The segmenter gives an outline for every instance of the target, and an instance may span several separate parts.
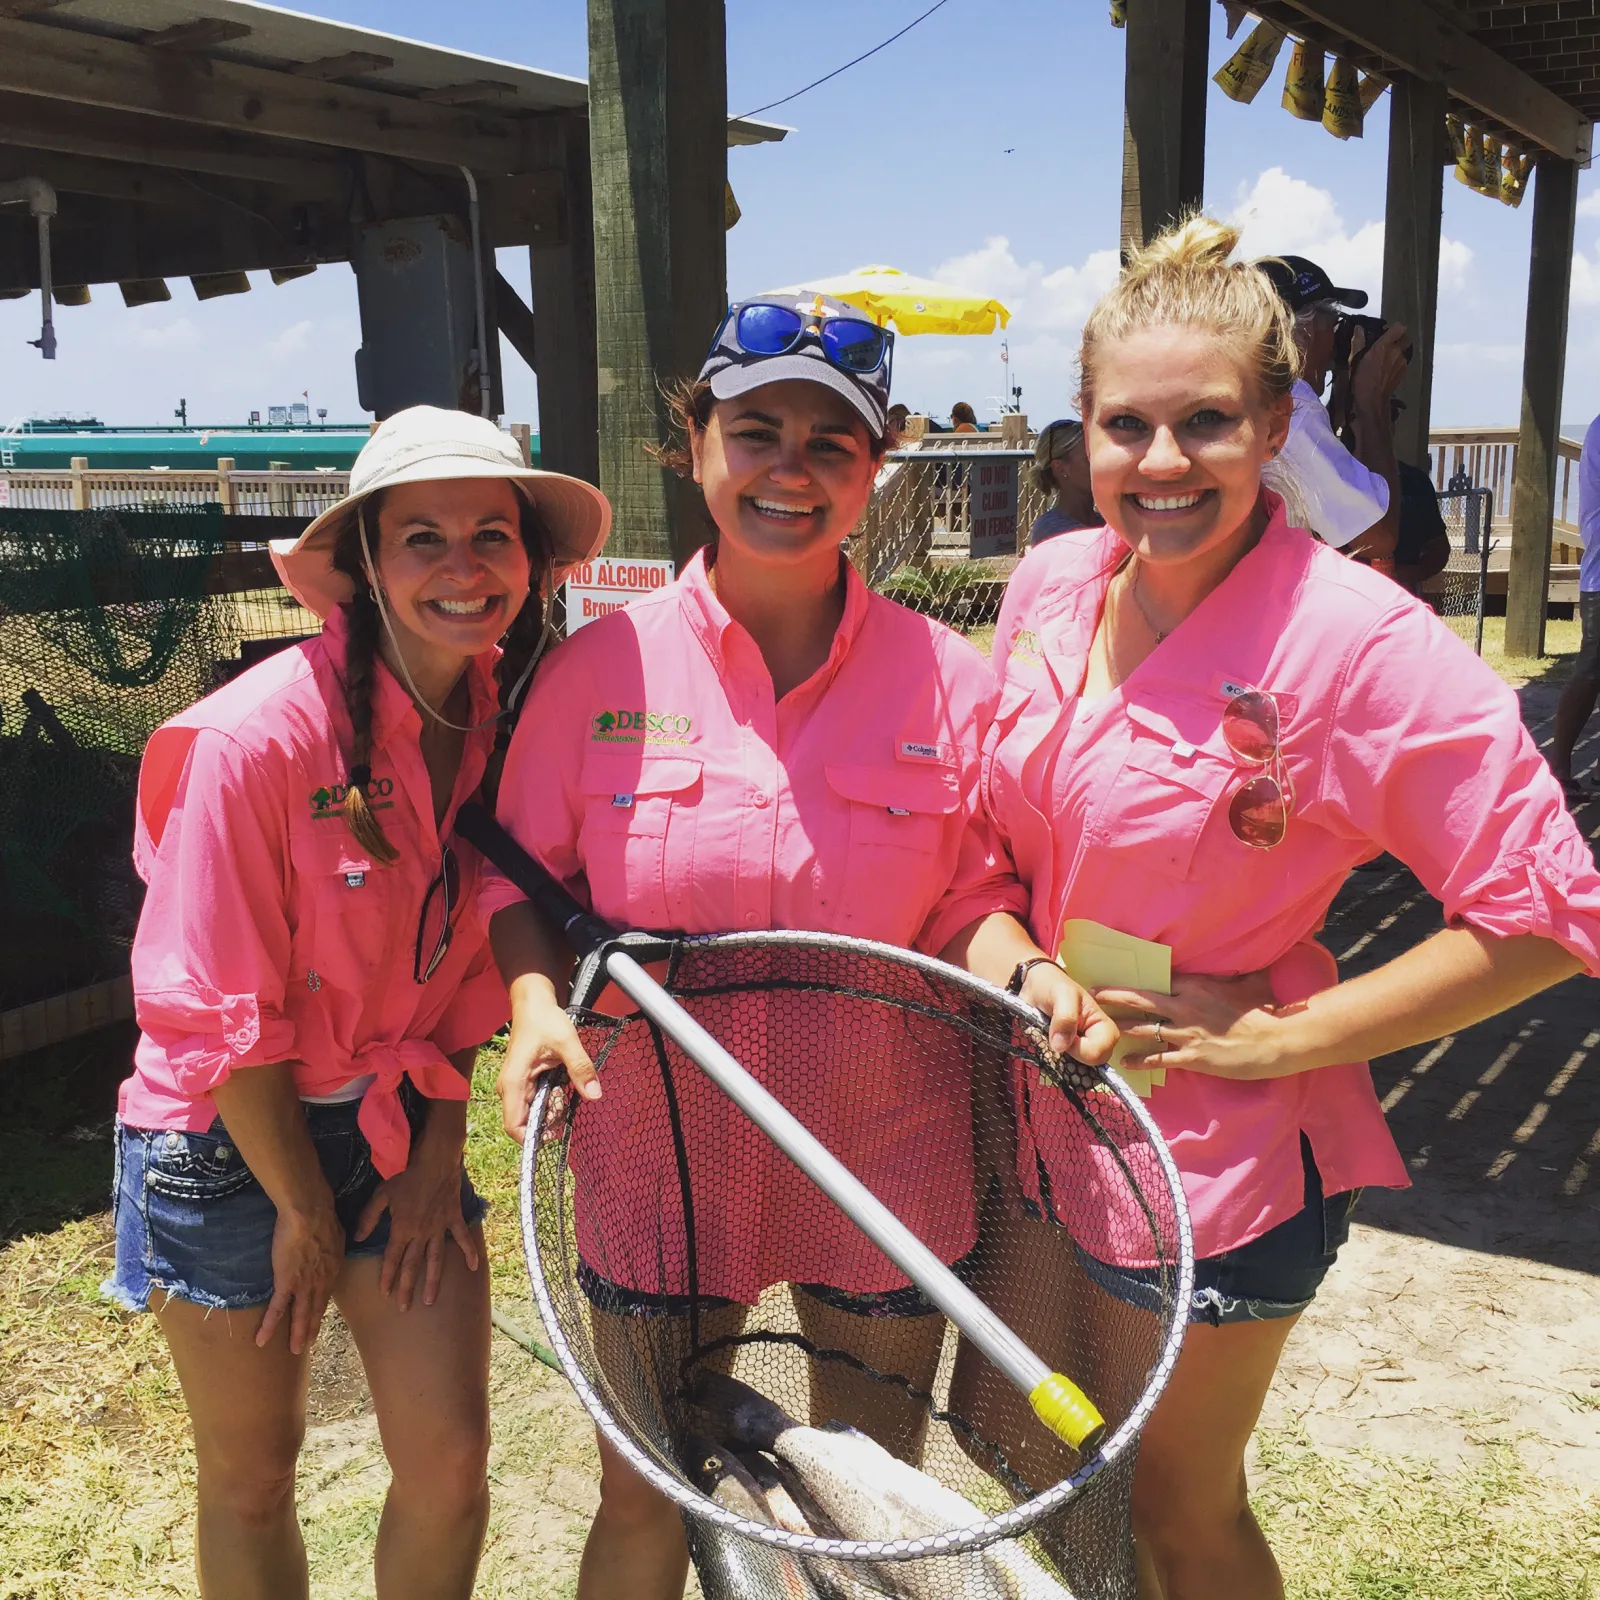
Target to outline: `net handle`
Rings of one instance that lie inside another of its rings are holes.
[[[1105,1420],[1083,1391],[1065,1375],[1055,1372],[973,1292],[626,952],[615,948],[601,956],[607,975],[794,1162],[1027,1398],[1038,1417],[1053,1433],[1084,1454],[1092,1453],[1106,1436]],[[457,829],[569,936],[587,940],[586,955],[615,937],[608,925],[588,912],[475,803],[458,813]]]

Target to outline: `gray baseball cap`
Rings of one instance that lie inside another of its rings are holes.
[[[731,399],[769,383],[787,380],[813,381],[834,390],[852,404],[877,440],[885,434],[891,380],[893,336],[859,309],[806,290],[796,294],[764,295],[731,306],[699,374],[719,400]]]

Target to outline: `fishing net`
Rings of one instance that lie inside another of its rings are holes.
[[[541,1087],[523,1156],[523,1227],[535,1297],[564,1369],[604,1433],[639,1472],[680,1507],[707,1600],[748,1596],[1133,1597],[1129,1497],[1138,1434],[1176,1359],[1193,1270],[1177,1174],[1142,1104],[1117,1077],[1051,1057],[1032,1008],[961,971],[902,950],[825,934],[763,933],[669,940],[626,934],[621,942],[681,1004],[1051,1366],[1075,1380],[1105,1416],[1107,1433],[1083,1455],[1058,1441],[1016,1392],[671,1040],[607,983],[596,957],[581,966],[572,1009],[605,1091],[594,1103]],[[1106,1262],[1139,1269],[1145,1304],[1108,1293]]]
[[[220,508],[63,511],[0,507],[0,1010],[123,973],[143,892],[131,865],[133,805],[140,754],[152,730],[226,679],[245,638],[259,629],[238,596],[205,593],[225,533]]]

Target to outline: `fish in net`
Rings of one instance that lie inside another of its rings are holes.
[[[842,936],[789,932],[665,938],[630,933],[608,939],[591,917],[558,917],[583,960],[570,1008],[605,1089],[600,1101],[579,1100],[541,1079],[524,1148],[521,1218],[534,1295],[560,1363],[604,1435],[643,1477],[680,1507],[703,1593],[711,1600],[752,1595],[1054,1600],[1135,1595],[1129,1496],[1138,1434],[1176,1361],[1193,1274],[1181,1183],[1145,1108],[1115,1075],[1051,1056],[1038,1012],[998,989],[929,957]],[[696,1043],[625,974],[641,963],[661,988],[1055,1372],[1069,1374],[1105,1423],[1074,1448],[1047,1428],[1015,1384],[925,1294],[710,1077]],[[1152,1269],[1152,1308],[1139,1310],[1106,1292],[1093,1275],[1103,1261]],[[462,833],[510,870],[469,814]]]

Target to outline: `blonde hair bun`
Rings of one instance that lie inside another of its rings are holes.
[[[1080,355],[1081,401],[1087,418],[1102,346],[1154,327],[1189,326],[1209,331],[1236,348],[1256,370],[1262,396],[1270,406],[1281,402],[1289,393],[1302,365],[1294,337],[1293,316],[1270,280],[1252,263],[1231,260],[1240,240],[1240,229],[1200,213],[1191,213],[1141,247],[1133,248],[1116,284],[1098,302],[1084,326]]]

